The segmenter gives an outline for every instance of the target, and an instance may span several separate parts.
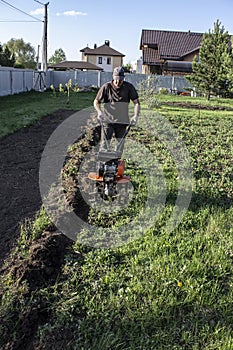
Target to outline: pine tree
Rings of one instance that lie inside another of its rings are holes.
[[[58,48],[60,49],[55,50],[54,54],[50,57],[49,62],[51,64],[56,64],[66,60],[66,56],[64,50],[62,48]]]
[[[217,19],[212,32],[209,29],[209,32],[204,34],[199,54],[199,57],[195,57],[192,64],[193,72],[189,79],[194,87],[206,95],[207,99],[209,99],[211,94],[216,95],[224,96],[231,91],[233,82],[232,77],[233,79],[233,60],[229,48],[229,34]]]

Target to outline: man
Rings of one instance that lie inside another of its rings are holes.
[[[134,115],[131,120],[131,124],[135,125],[138,120],[140,109],[140,104],[138,94],[135,88],[131,83],[124,81],[124,71],[122,67],[116,67],[113,72],[113,77],[112,81],[106,83],[100,88],[94,101],[94,107],[98,114],[98,120],[103,122],[102,138],[101,147],[108,150],[109,148],[109,144],[114,134],[118,142],[122,141],[116,150],[121,155],[123,151],[124,141],[122,139],[125,133],[126,129],[130,122],[128,112],[129,102],[133,100],[134,106]],[[104,102],[104,114],[99,105]]]

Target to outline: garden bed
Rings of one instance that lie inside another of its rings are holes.
[[[2,151],[0,154],[0,164],[1,178],[0,189],[1,197],[0,206],[1,212],[0,243],[0,262],[6,257],[18,238],[20,230],[20,225],[25,219],[32,218],[40,208],[42,203],[39,188],[39,167],[42,153],[49,137],[59,124],[74,112],[70,110],[60,109],[32,125],[21,129],[10,135],[0,139],[0,147]]]

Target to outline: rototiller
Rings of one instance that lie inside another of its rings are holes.
[[[130,176],[124,175],[125,163],[123,159],[121,159],[121,153],[119,150],[127,135],[130,130],[132,124],[129,124],[123,136],[116,146],[115,151],[111,151],[105,132],[102,121],[101,122],[101,127],[104,138],[105,143],[107,146],[107,150],[101,150],[97,153],[96,172],[91,172],[88,174],[88,178],[96,182],[97,193],[105,200],[115,200],[117,197],[120,202],[123,198],[120,198],[120,194],[117,188],[119,184],[123,188],[124,186],[124,191],[119,191],[124,194],[124,201],[126,200],[127,194],[128,185],[130,181]]]

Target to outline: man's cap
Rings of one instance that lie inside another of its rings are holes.
[[[114,67],[113,75],[113,79],[116,80],[123,80],[124,78],[124,69],[120,66],[115,68]]]

